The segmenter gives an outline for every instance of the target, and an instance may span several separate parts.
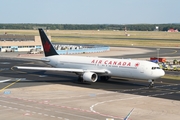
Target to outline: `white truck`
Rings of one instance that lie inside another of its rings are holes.
[[[41,54],[43,51],[41,49],[35,48],[36,49],[32,49],[27,53],[30,54]]]

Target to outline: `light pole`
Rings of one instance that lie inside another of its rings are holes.
[[[157,50],[157,57],[159,63],[159,54],[160,48],[155,49]]]

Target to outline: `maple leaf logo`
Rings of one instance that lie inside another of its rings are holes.
[[[45,52],[49,52],[50,51],[50,47],[51,47],[49,43],[47,41],[43,44],[44,50]]]
[[[140,63],[136,63],[135,66],[136,67],[138,67]]]

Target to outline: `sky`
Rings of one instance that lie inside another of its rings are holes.
[[[42,24],[46,23],[51,24],[143,24],[141,23],[150,24],[174,23],[180,23],[180,0],[0,0],[0,23],[38,23]]]

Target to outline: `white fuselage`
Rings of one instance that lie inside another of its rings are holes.
[[[93,70],[105,70],[108,72],[100,75],[109,76],[115,76],[128,78],[145,79],[156,79],[162,76],[164,76],[165,72],[161,69],[160,69],[158,64],[147,61],[138,60],[126,59],[117,59],[107,58],[89,57],[74,56],[60,55],[54,55],[56,56],[52,56],[44,58],[44,59],[49,62],[46,62],[50,65],[57,68],[65,68],[74,69]]]

